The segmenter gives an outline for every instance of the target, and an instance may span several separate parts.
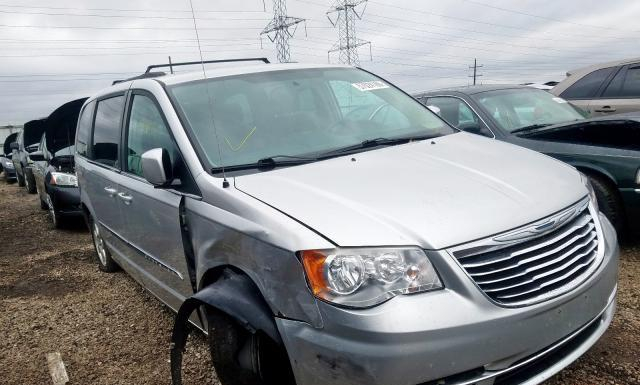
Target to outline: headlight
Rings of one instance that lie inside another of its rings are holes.
[[[71,174],[58,172],[51,172],[51,176],[50,183],[51,185],[62,186],[72,186],[77,187],[78,185],[76,176]]]
[[[12,168],[14,167],[12,161],[5,161],[4,164],[6,168]]]
[[[589,179],[586,175],[581,173],[581,177],[584,184],[588,191],[590,200],[594,207],[597,213],[598,211],[599,213],[599,209],[597,197],[596,193]]]
[[[637,185],[640,185],[640,169],[638,169],[636,176],[636,177],[635,181]]]
[[[309,250],[300,252],[308,282],[315,296],[326,301],[345,306],[362,308],[379,304],[397,295],[435,290],[443,287],[437,273],[425,253],[419,248],[345,248],[326,250]]]

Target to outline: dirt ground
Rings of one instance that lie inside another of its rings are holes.
[[[81,225],[63,230],[53,230],[46,211],[40,210],[36,195],[28,195],[23,188],[0,181],[0,384],[51,384],[46,358],[47,353],[60,352],[72,384],[169,384],[169,344],[174,315],[124,273],[105,274],[99,271],[93,259],[94,253],[89,232]],[[586,355],[545,384],[552,385],[640,384],[640,241],[623,246],[617,314],[609,331]],[[195,333],[189,344],[184,370],[185,384],[217,384],[210,362],[205,337]]]

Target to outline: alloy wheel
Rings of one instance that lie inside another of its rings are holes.
[[[48,208],[49,208],[49,213],[51,217],[52,221],[55,227],[57,224],[57,216],[56,214],[54,205],[52,200],[49,194],[47,194],[46,200]]]
[[[92,229],[94,244],[100,261],[102,265],[107,265],[107,257],[104,242],[100,234],[98,225],[95,221],[92,224]]]

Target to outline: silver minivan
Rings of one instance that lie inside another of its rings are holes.
[[[109,272],[122,268],[177,313],[171,352],[173,384],[180,384],[180,368],[189,322],[208,334],[213,365],[222,384],[357,384],[378,385],[459,384],[538,384],[585,353],[606,330],[614,314],[618,263],[617,237],[608,220],[600,213],[590,185],[577,170],[551,158],[523,148],[457,131],[415,100],[385,80],[363,70],[339,65],[266,64],[218,68],[204,72],[175,75],[152,73],[117,84],[88,99],[80,115],[76,143],[76,166],[82,205],[92,232],[100,269]]]

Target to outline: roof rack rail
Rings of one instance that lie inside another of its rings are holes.
[[[140,79],[152,78],[164,76],[167,74],[164,72],[159,71],[157,72],[146,72],[143,74],[125,79],[120,80],[116,80],[112,82],[112,85],[129,81]]]
[[[265,63],[265,64],[269,64],[271,62],[265,57],[258,57],[254,58],[250,58],[230,59],[214,60],[200,61],[186,62],[172,63],[151,65],[147,67],[145,74],[152,73],[151,70],[156,68],[169,67],[173,67],[191,65],[207,64],[216,63],[240,62],[257,61],[261,61]]]

